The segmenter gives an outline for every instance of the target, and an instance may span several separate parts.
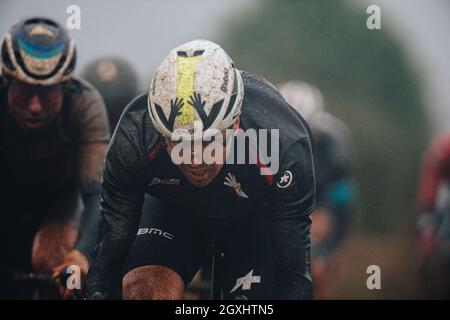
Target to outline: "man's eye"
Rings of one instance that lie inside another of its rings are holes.
[[[39,95],[41,95],[43,97],[47,97],[51,98],[57,96],[58,92],[58,89],[54,88],[42,88],[40,91]]]
[[[212,143],[209,141],[205,142],[203,142],[202,145],[202,147],[206,147]]]
[[[176,145],[177,145],[183,141],[181,140],[169,140],[169,143],[175,146]]]
[[[212,140],[207,141],[203,141],[203,146],[207,146],[216,142],[216,140],[213,136],[213,138],[210,139]]]

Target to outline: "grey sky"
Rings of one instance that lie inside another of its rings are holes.
[[[135,0],[131,1],[81,0],[41,0],[37,1],[15,0],[0,0],[0,33],[5,34],[13,23],[25,16],[36,15],[43,15],[51,17],[64,24],[68,16],[66,10],[69,5],[76,4],[81,8],[81,30],[75,30],[69,31],[77,43],[79,62],[78,70],[81,70],[84,64],[93,58],[111,54],[121,56],[134,64],[145,86],[151,77],[155,68],[173,47],[189,40],[197,38],[206,38],[215,41],[220,32],[219,27],[223,26],[223,19],[237,10],[244,9],[256,1],[252,0],[229,0],[225,1],[215,0]]]
[[[132,62],[138,71],[144,86],[148,83],[155,68],[171,48],[183,42],[196,38],[207,38],[214,41],[219,40],[226,17],[240,10],[246,10],[257,4],[257,0],[138,0],[131,1],[81,0],[41,0],[37,1],[15,0],[0,0],[0,33],[4,35],[12,24],[24,16],[40,14],[50,16],[64,24],[67,18],[66,8],[73,3],[81,7],[81,30],[72,30],[71,34],[77,43],[79,55],[79,70],[91,59],[105,55],[119,55]],[[444,0],[423,1],[419,0],[370,0],[354,1],[361,8],[370,4],[380,4],[382,14],[382,26],[390,29],[407,49],[411,59],[416,63],[415,68],[422,76],[422,88],[427,106],[438,131],[450,128],[450,1]]]
[[[435,134],[450,129],[450,0],[433,0],[429,1],[417,0],[364,0],[365,5],[378,4],[381,9],[382,30],[385,25],[405,47],[410,59],[414,62],[417,71],[421,77],[422,92],[429,112],[435,127]],[[361,6],[361,0],[357,4]]]

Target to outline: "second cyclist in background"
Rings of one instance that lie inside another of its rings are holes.
[[[118,57],[101,57],[87,64],[82,73],[82,77],[90,83],[99,91],[103,98],[107,108],[111,132],[114,132],[117,123],[126,105],[138,95],[138,76],[130,63],[123,59]]]
[[[291,106],[300,113],[310,126],[312,133],[313,151],[316,176],[317,199],[316,208],[312,216],[312,229],[311,270],[314,281],[315,293],[315,298],[329,298],[328,286],[331,266],[335,252],[345,235],[347,230],[349,213],[354,197],[353,193],[351,167],[351,135],[348,126],[325,110],[323,96],[318,88],[308,83],[297,81],[291,81],[279,85],[280,92]]]
[[[0,201],[1,205],[0,242],[1,254],[0,269],[18,272],[34,272],[58,275],[66,274],[65,269],[71,265],[78,265],[82,274],[86,274],[97,236],[98,229],[101,169],[109,140],[109,132],[105,107],[100,95],[93,87],[80,79],[72,77],[76,62],[76,49],[66,30],[54,21],[46,18],[37,17],[22,20],[13,26],[4,38],[1,48],[0,105]],[[13,285],[0,285],[0,299],[29,298],[28,293]],[[61,292],[67,297],[72,293],[61,286]]]
[[[425,154],[422,165],[417,196],[417,203],[420,214],[418,218],[419,244],[419,250],[422,257],[421,276],[425,292],[429,298],[433,298],[437,299],[450,297],[450,279],[449,275],[450,263],[450,131],[433,140]]]

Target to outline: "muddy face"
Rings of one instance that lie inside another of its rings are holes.
[[[61,110],[63,97],[63,92],[62,85],[60,84],[48,86],[37,85],[33,85],[14,79],[9,87],[8,96],[9,111],[19,126],[25,130],[36,130],[45,128]]]
[[[202,187],[209,185],[217,176],[222,168],[230,151],[230,143],[229,143],[231,136],[225,128],[218,137],[216,137],[210,141],[201,142],[201,150],[195,150],[193,141],[187,151],[192,153],[188,156],[190,159],[189,163],[182,163],[178,165],[179,168],[189,182],[195,186]],[[220,155],[217,158],[217,160],[212,163],[205,163],[204,160],[205,149],[213,143],[215,147],[210,149],[213,150],[210,155],[212,159],[216,159],[216,149],[217,150],[221,149]],[[171,155],[173,150],[177,144],[176,142],[172,142],[170,139],[166,139],[167,152]],[[239,117],[238,119],[232,129],[237,129],[239,126]]]

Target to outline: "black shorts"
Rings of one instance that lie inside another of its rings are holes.
[[[199,215],[184,208],[177,208],[173,203],[165,203],[153,197],[146,195],[138,233],[127,258],[124,274],[136,268],[149,265],[159,265],[168,267],[179,275],[187,286],[201,266],[210,263],[212,256],[218,252],[223,253],[221,279],[223,284],[224,298],[229,299],[241,298],[254,299],[273,299],[275,290],[270,225],[270,219],[262,215],[255,216],[251,215],[244,219],[240,218],[214,218]]]

